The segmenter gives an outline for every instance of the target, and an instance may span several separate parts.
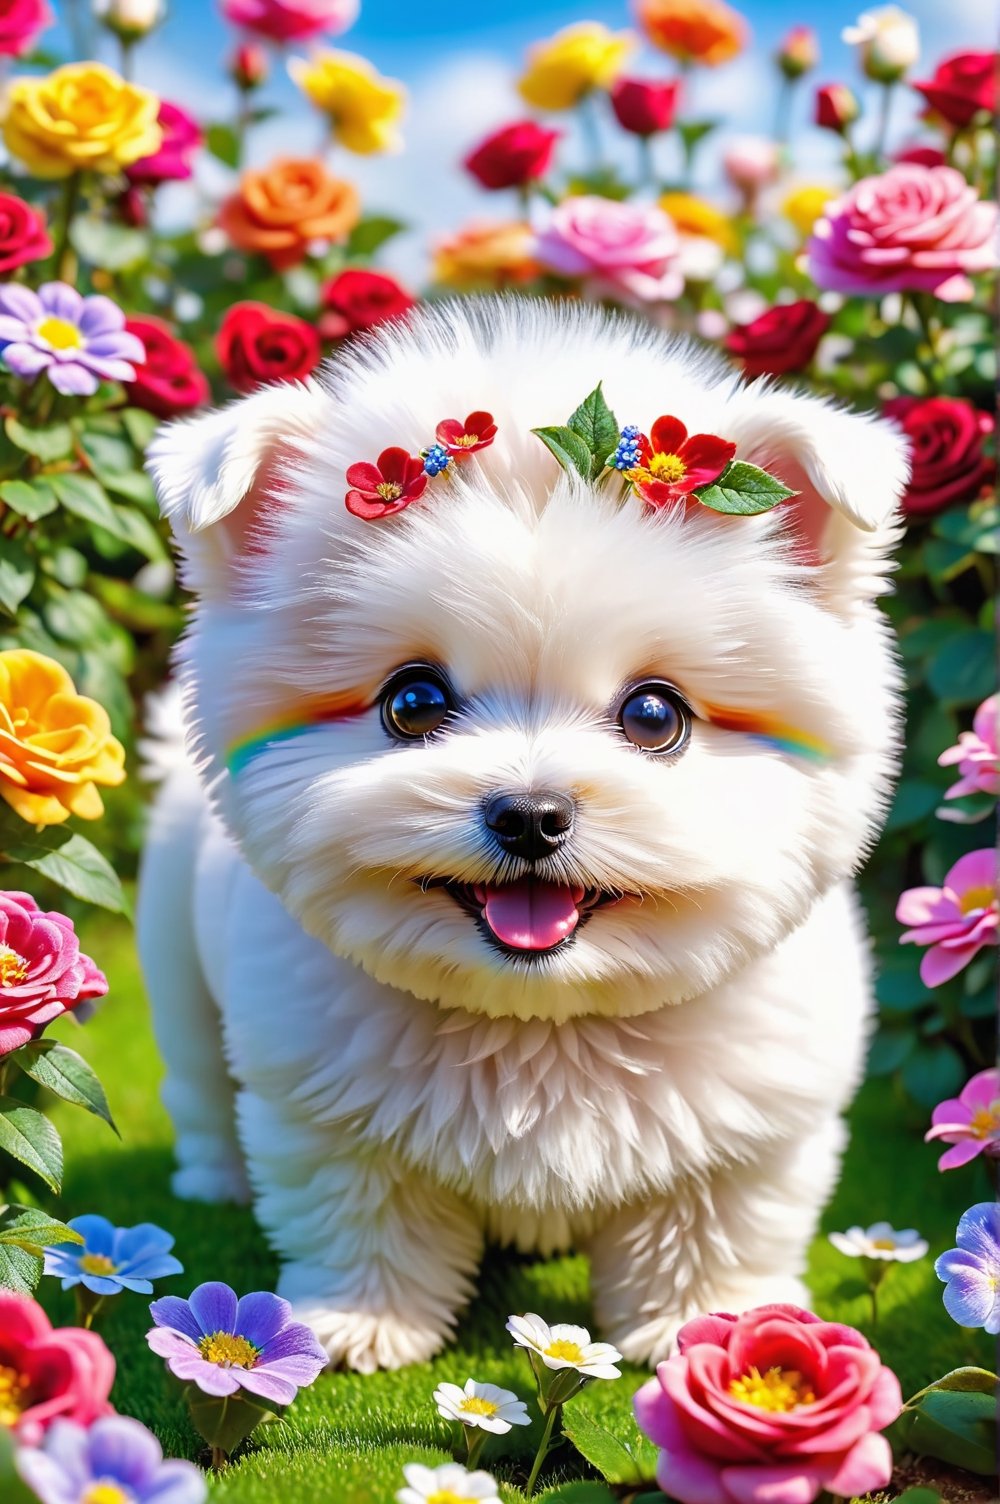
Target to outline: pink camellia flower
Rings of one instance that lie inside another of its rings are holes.
[[[279,44],[301,41],[324,34],[335,35],[346,31],[357,18],[360,6],[359,0],[221,0],[222,15],[231,23]]]
[[[32,897],[20,891],[0,891],[0,1058],[37,1036],[53,1020],[88,999],[104,996],[108,990],[107,979],[90,958],[82,954],[72,921],[58,912],[42,912]]]
[[[582,279],[588,293],[639,303],[666,301],[677,297],[683,289],[683,277],[679,267],[680,241],[671,218],[657,206],[613,201],[599,196],[568,197],[552,210],[538,232],[531,255],[547,269],[563,277]]]
[[[115,1373],[115,1361],[104,1342],[95,1332],[74,1327],[53,1329],[43,1310],[33,1299],[0,1289],[0,1376],[5,1382],[0,1394],[0,1424],[12,1427],[19,1444],[37,1447],[49,1426],[56,1420],[70,1420],[86,1428],[100,1417],[114,1412],[108,1400]]]
[[[11,56],[20,56],[32,50],[41,32],[55,23],[55,17],[47,0],[7,0],[0,8],[0,55]]]
[[[739,136],[732,140],[723,155],[723,166],[727,179],[748,199],[753,200],[762,189],[775,181],[780,170],[780,149],[776,142],[765,137],[749,136]]]
[[[662,1488],[682,1504],[809,1504],[823,1489],[846,1498],[884,1488],[891,1478],[893,1463],[889,1442],[878,1433],[897,1418],[902,1408],[899,1382],[860,1333],[851,1327],[826,1321],[793,1305],[761,1306],[742,1315],[716,1314],[690,1320],[678,1333],[678,1350],[635,1395],[634,1405],[639,1427],[662,1449],[656,1476]]]
[[[961,732],[957,744],[947,749],[937,758],[940,766],[958,765],[961,778],[943,795],[947,801],[976,793],[1000,795],[1000,750],[998,746],[998,721],[1000,717],[1000,696],[994,694],[985,700],[976,711],[972,731]]]
[[[965,854],[958,860],[946,875],[941,888],[919,887],[905,891],[897,902],[896,919],[911,927],[901,936],[900,943],[914,943],[931,947],[921,960],[920,977],[929,989],[940,985],[959,973],[984,946],[998,944],[998,912],[995,853],[988,847]]]
[[[992,1067],[978,1073],[967,1082],[957,1098],[943,1101],[932,1111],[932,1128],[925,1134],[925,1142],[940,1140],[953,1146],[946,1150],[938,1162],[938,1169],[943,1171],[962,1166],[981,1153],[993,1158],[1000,1157],[1000,1071]]]
[[[826,206],[807,247],[810,274],[820,287],[838,292],[873,296],[902,291],[927,291],[947,302],[969,301],[975,292],[969,275],[990,270],[997,264],[995,241],[1000,211],[994,203],[982,201],[960,172],[949,166],[928,167],[918,163],[898,163],[882,174],[863,178],[838,199]]]
[[[203,139],[200,126],[183,108],[167,101],[161,101],[158,119],[162,134],[162,144],[156,152],[131,164],[125,171],[130,183],[155,185],[168,181],[179,181],[191,178],[193,168],[190,158]]]

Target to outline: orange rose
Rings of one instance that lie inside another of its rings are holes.
[[[91,820],[103,815],[103,804],[96,785],[115,786],[124,781],[124,749],[111,733],[108,715],[98,703],[77,693],[68,672],[52,658],[30,650],[0,651],[0,795],[22,819],[38,826],[62,823],[71,814]]]
[[[464,290],[510,286],[530,281],[540,274],[540,268],[530,255],[534,237],[530,227],[522,222],[475,222],[437,242],[434,251],[434,280],[445,285]]]
[[[734,58],[745,48],[749,40],[749,29],[744,18],[721,0],[637,0],[637,18],[653,44],[684,64],[696,63],[708,66],[717,66]]]
[[[309,242],[322,240],[343,242],[360,217],[360,199],[353,185],[329,175],[323,165],[315,159],[278,158],[264,170],[244,172],[238,192],[222,203],[217,222],[237,247],[265,255],[276,270],[288,269],[304,259]]]

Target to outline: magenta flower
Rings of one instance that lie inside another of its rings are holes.
[[[957,744],[944,751],[937,760],[940,766],[958,765],[961,778],[945,792],[945,799],[950,800],[976,793],[1000,795],[1000,752],[998,748],[998,717],[1000,713],[1000,696],[994,694],[984,701],[976,711],[972,731],[961,732]]]
[[[156,152],[133,163],[125,169],[130,183],[156,186],[162,182],[186,180],[191,177],[193,169],[190,158],[202,140],[202,132],[194,118],[178,105],[162,100],[157,118],[162,134],[162,144]]]
[[[222,0],[221,7],[224,17],[233,24],[281,45],[318,37],[322,34],[337,34],[347,30],[358,17],[359,0]]]
[[[981,1153],[993,1158],[1000,1157],[1000,1071],[992,1067],[978,1073],[967,1082],[957,1098],[941,1101],[932,1112],[932,1126],[925,1136],[925,1141],[941,1140],[952,1145],[938,1161],[938,1169],[944,1171],[964,1165]]]
[[[149,1306],[155,1325],[146,1338],[151,1349],[166,1360],[167,1367],[177,1378],[196,1385],[204,1394],[221,1397],[236,1394],[241,1388],[273,1405],[288,1405],[300,1388],[311,1385],[328,1362],[325,1351],[309,1327],[292,1320],[289,1302],[269,1292],[255,1292],[239,1299],[229,1286],[219,1281],[200,1284],[187,1300],[166,1295]]]
[[[58,912],[42,912],[32,897],[20,891],[0,891],[0,1058],[37,1036],[49,1022],[83,1002],[107,994],[107,979],[90,958],[82,954],[72,921]]]
[[[582,279],[587,292],[637,304],[675,299],[683,290],[683,276],[679,268],[680,242],[673,222],[658,205],[618,202],[594,195],[569,197],[544,214],[531,254],[547,269],[565,278]]]
[[[29,382],[45,371],[51,384],[62,394],[86,396],[96,393],[101,380],[128,382],[135,380],[135,365],[145,362],[145,350],[140,340],[125,329],[125,314],[112,300],[99,295],[84,297],[75,289],[62,281],[43,284],[37,291],[13,282],[0,287],[0,354],[5,365],[16,375]]]
[[[896,910],[896,919],[911,927],[901,936],[900,943],[914,943],[931,947],[921,960],[920,975],[926,987],[936,987],[958,974],[984,946],[998,944],[998,908],[996,882],[996,856],[990,848],[984,848],[964,855],[947,873],[941,888],[921,887],[908,890],[901,895]]]

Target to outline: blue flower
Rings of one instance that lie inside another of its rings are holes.
[[[950,1315],[959,1325],[984,1328],[990,1335],[1000,1335],[1000,1205],[988,1202],[977,1204],[964,1213],[959,1223],[956,1236],[958,1247],[943,1254],[935,1263],[935,1272],[946,1285],[943,1295],[944,1306]]]
[[[623,471],[634,468],[640,463],[642,432],[634,425],[628,425],[621,430],[618,445],[607,462],[610,467]]]
[[[424,456],[424,469],[426,474],[432,478],[436,476],[446,469],[450,461],[450,457],[447,450],[440,444],[435,443],[427,450]]]
[[[121,1416],[111,1416],[97,1420],[88,1430],[67,1420],[55,1420],[38,1448],[20,1447],[15,1461],[20,1475],[43,1504],[85,1504],[89,1501],[128,1501],[133,1504],[204,1504],[208,1492],[202,1473],[192,1462],[163,1459],[161,1447],[155,1437],[137,1420]]]
[[[169,1251],[173,1246],[175,1238],[150,1222],[127,1228],[117,1228],[103,1216],[88,1214],[71,1219],[67,1225],[83,1237],[85,1243],[59,1245],[45,1249],[44,1273],[61,1277],[63,1290],[67,1290],[79,1284],[99,1296],[115,1295],[126,1289],[139,1293],[151,1294],[153,1280],[183,1272],[183,1266]]]

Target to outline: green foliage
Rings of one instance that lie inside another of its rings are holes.
[[[15,1053],[14,1062],[21,1071],[64,1101],[81,1107],[104,1120],[117,1133],[104,1090],[97,1076],[89,1065],[79,1054],[54,1040],[42,1039],[23,1046]]]
[[[0,805],[0,850],[8,862],[26,866],[82,901],[119,913],[129,913],[129,903],[121,882],[110,863],[88,839],[64,825],[49,826],[35,831]]]
[[[770,510],[773,506],[797,494],[762,469],[745,461],[732,461],[715,483],[700,488],[694,493],[702,504],[715,511],[735,515],[754,515]]]
[[[634,1422],[629,1436],[621,1437],[620,1427],[612,1428],[592,1416],[578,1403],[564,1410],[563,1429],[576,1448],[610,1484],[637,1486],[654,1479],[658,1454],[656,1446],[640,1433]]]
[[[47,1246],[66,1243],[83,1244],[83,1238],[79,1233],[37,1208],[9,1204],[0,1207],[0,1288],[10,1289],[23,1294],[31,1294],[41,1277],[44,1252]],[[3,1475],[0,1465],[0,1480]]]
[[[981,1388],[959,1389],[935,1386],[926,1391],[912,1408],[907,1408],[893,1428],[894,1439],[901,1445],[919,1455],[931,1456],[976,1473],[993,1476],[997,1467],[997,1403],[995,1379],[987,1392]]]

